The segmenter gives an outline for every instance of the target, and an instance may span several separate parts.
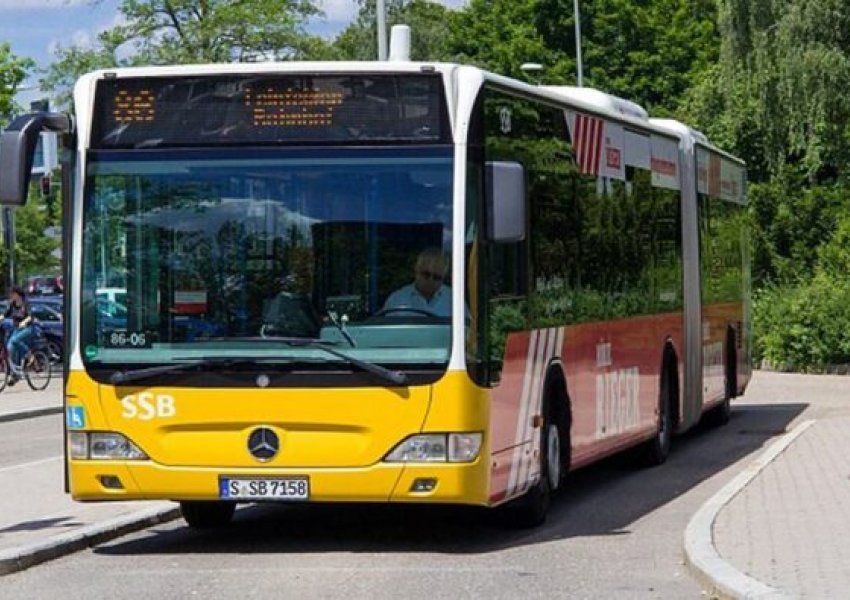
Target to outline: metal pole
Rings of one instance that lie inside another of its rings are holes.
[[[3,208],[4,243],[7,253],[7,273],[6,273],[8,285],[10,287],[16,284],[17,272],[15,257],[15,230],[14,213],[13,208]]]
[[[377,36],[378,58],[379,61],[387,61],[387,46],[386,25],[385,0],[377,0],[376,4],[377,24]]]
[[[577,83],[578,87],[583,87],[583,72],[582,63],[581,40],[580,12],[579,9],[579,0],[574,0],[575,33],[576,39],[576,51],[577,73]]]

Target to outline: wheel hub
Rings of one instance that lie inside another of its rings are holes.
[[[549,424],[547,432],[547,468],[549,488],[553,491],[557,490],[560,484],[561,474],[560,451],[560,438],[558,428],[556,424]]]

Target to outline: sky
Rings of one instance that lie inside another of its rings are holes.
[[[0,0],[0,42],[9,42],[15,56],[32,58],[41,69],[52,63],[54,49],[58,46],[92,46],[99,31],[111,28],[120,21],[117,9],[121,0]],[[326,37],[332,37],[341,31],[356,16],[357,0],[316,0],[326,14],[324,18],[311,20],[307,28],[312,33]],[[23,92],[18,98],[18,102],[25,105],[33,97],[39,95],[37,91]],[[467,0],[435,0],[447,6],[455,8],[465,4]],[[37,75],[27,83],[32,86],[37,80]]]

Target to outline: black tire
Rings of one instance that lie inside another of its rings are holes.
[[[190,527],[198,529],[207,529],[224,527],[231,522],[235,509],[235,503],[231,502],[211,501],[184,501],[180,503],[181,512],[184,519]]]
[[[0,392],[2,392],[7,386],[10,376],[9,363],[7,358],[3,358],[0,362]]]
[[[50,360],[51,364],[61,364],[62,360],[62,347],[57,341],[53,340],[48,340],[47,344],[46,351]]]
[[[504,513],[504,522],[512,527],[525,528],[537,527],[545,522],[551,502],[552,495],[560,486],[564,472],[564,467],[562,463],[564,436],[561,430],[562,426],[555,417],[547,403],[544,421],[541,426],[540,433],[540,476],[538,482],[533,486],[521,497],[511,502],[502,509]],[[552,456],[550,461],[550,454],[553,450],[557,452],[557,456]],[[557,468],[557,472],[552,471]]]
[[[735,348],[735,337],[734,333],[731,329],[727,337],[726,350],[725,384],[724,383],[725,393],[723,401],[706,413],[705,418],[706,424],[711,427],[719,427],[727,424],[731,417],[731,399],[737,395],[737,364]]]
[[[673,431],[673,392],[675,383],[671,379],[677,375],[666,367],[661,377],[659,396],[659,411],[656,435],[645,444],[642,463],[646,466],[657,466],[663,464],[669,456]]]
[[[32,390],[37,391],[43,390],[49,385],[52,374],[52,366],[46,352],[39,350],[34,350],[27,355],[24,362],[23,372],[26,379]]]

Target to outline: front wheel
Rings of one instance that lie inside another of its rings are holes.
[[[184,501],[180,503],[181,512],[184,519],[190,527],[198,529],[222,528],[231,522],[235,509],[235,503],[231,502],[211,501]]]
[[[50,383],[52,372],[50,360],[45,352],[41,350],[36,350],[29,353],[25,359],[23,367],[24,375],[28,383],[32,390],[37,391],[44,390]]]
[[[558,421],[548,415],[546,421],[541,428],[540,453],[539,459],[540,473],[538,481],[521,497],[504,507],[505,519],[512,526],[524,528],[536,527],[544,523],[551,503],[552,494],[559,488],[563,477],[562,457],[563,435]]]

